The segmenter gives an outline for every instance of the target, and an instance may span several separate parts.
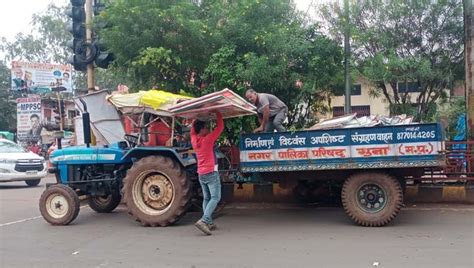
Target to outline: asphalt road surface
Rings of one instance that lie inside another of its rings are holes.
[[[211,236],[204,236],[192,225],[199,217],[199,213],[189,213],[175,226],[164,228],[144,228],[132,220],[121,206],[112,214],[97,214],[84,205],[77,219],[69,226],[50,226],[39,216],[38,201],[45,184],[44,180],[38,187],[28,188],[22,182],[16,183],[0,184],[0,267],[294,267],[450,267],[474,267],[474,206],[460,205],[410,206],[404,209],[392,225],[381,228],[366,228],[353,225],[340,208],[302,207],[281,205],[231,204],[224,210],[224,214],[215,221],[220,228]]]

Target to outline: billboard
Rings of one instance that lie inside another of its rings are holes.
[[[37,96],[26,98],[19,98],[16,100],[17,104],[17,134],[18,140],[22,142],[31,141],[36,142],[41,139],[42,122],[41,117],[41,97]]]
[[[63,87],[65,91],[72,92],[72,67],[69,65],[64,65],[45,63],[38,63],[26,62],[12,61],[11,78],[12,91],[18,91],[31,94],[39,94],[52,92],[52,88],[59,87]]]
[[[442,147],[441,141],[443,140],[441,127],[437,124],[417,124],[413,125],[386,126],[361,128],[338,129],[272,133],[242,134],[240,142],[240,169],[245,172],[266,171],[281,171],[321,169],[339,169],[401,167],[436,166],[435,162],[439,158]]]

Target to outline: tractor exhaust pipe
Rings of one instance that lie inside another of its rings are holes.
[[[82,114],[83,130],[84,142],[88,148],[89,146],[90,148],[91,139],[91,135],[90,118],[89,114],[87,110],[87,105],[85,101],[80,98],[79,99],[81,103],[82,103],[84,108],[84,112]]]

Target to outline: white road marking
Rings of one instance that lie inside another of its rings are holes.
[[[2,227],[15,224],[20,223],[21,223],[37,219],[41,218],[43,216],[35,216],[37,217],[28,218],[16,221],[0,224],[0,227]]]
[[[25,222],[35,220],[43,217],[41,216],[35,216],[37,217],[33,217],[19,220],[5,223],[0,224],[0,227],[8,226],[11,225]],[[85,205],[80,207],[81,209],[89,206],[87,205]]]

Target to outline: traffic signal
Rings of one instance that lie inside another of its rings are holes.
[[[94,16],[97,16],[101,14],[105,9],[105,4],[101,3],[100,0],[96,0],[94,1],[93,10]]]
[[[74,69],[80,71],[86,71],[87,65],[93,61],[96,55],[96,50],[92,44],[86,41],[86,27],[85,23],[86,17],[84,6],[86,0],[70,0],[71,5],[71,9],[67,10],[67,15],[71,17],[72,21],[67,30],[72,33],[73,39],[68,42],[68,47],[73,51],[73,55],[68,59],[69,63],[73,65]]]
[[[109,52],[102,42],[98,39],[99,32],[100,30],[108,27],[109,26],[105,20],[104,22],[103,16],[106,6],[98,0],[96,0],[93,7],[95,19],[94,18],[95,32],[95,39],[94,43],[97,50],[97,54],[95,60],[95,65],[100,68],[107,69],[111,62],[115,59],[113,53]]]
[[[64,119],[66,117],[66,113],[64,100],[62,100],[61,99],[59,107],[57,101],[54,101],[52,104],[53,111],[55,114],[54,119],[55,117],[55,124],[59,125],[61,122],[61,115]]]
[[[107,27],[105,22],[99,18],[102,13],[105,9],[105,5],[98,0],[94,0],[93,13],[98,19],[94,21],[95,29],[91,39],[88,43],[86,36],[86,15],[84,7],[85,3],[85,0],[70,0],[72,8],[68,10],[67,15],[72,18],[72,22],[68,29],[73,34],[73,39],[68,42],[68,47],[73,51],[73,55],[68,59],[69,63],[73,65],[74,69],[78,71],[87,71],[87,65],[93,63],[98,67],[106,69],[114,59],[113,53],[107,51],[105,47],[101,45],[98,39],[98,30]]]
[[[95,61],[95,65],[100,68],[107,69],[110,64],[115,59],[113,53],[107,51],[107,49],[98,39],[95,43],[94,41],[95,46],[97,49],[97,55]]]

